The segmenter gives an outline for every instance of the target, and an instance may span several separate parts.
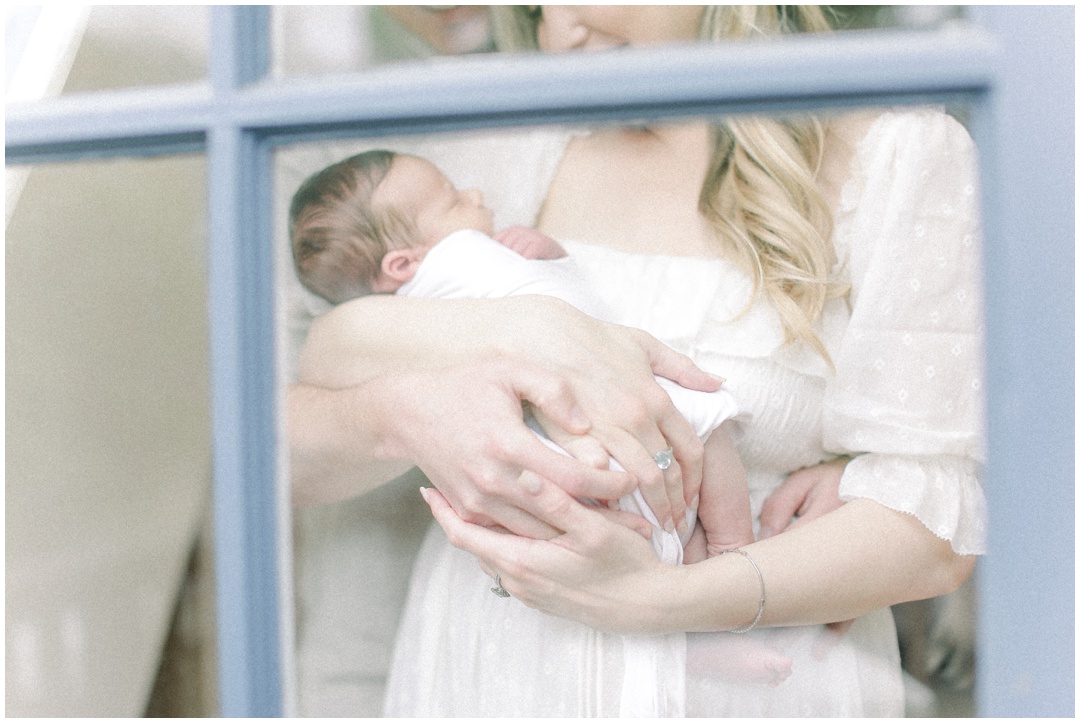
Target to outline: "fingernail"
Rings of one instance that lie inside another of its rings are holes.
[[[759,532],[759,539],[765,539],[775,535],[775,531],[769,526],[765,525],[761,525]]]
[[[611,500],[607,502],[609,510],[619,510],[619,502],[616,500]]]
[[[665,531],[669,533],[673,532],[675,528],[673,521],[668,520],[664,527]]]
[[[424,487],[420,487],[419,490],[421,495],[423,499],[427,502],[429,501],[429,494],[430,494],[428,489]]]
[[[722,384],[722,383],[726,382],[726,378],[713,374],[707,373],[710,378]]]
[[[570,413],[571,423],[576,426],[579,431],[583,433],[589,430],[590,426],[591,426],[589,420],[581,410],[579,407],[573,407]]]
[[[683,520],[678,525],[677,529],[680,534],[684,534],[688,531],[688,526],[685,520]]]
[[[700,504],[700,495],[696,495],[691,503],[691,508],[695,510],[699,508]]]

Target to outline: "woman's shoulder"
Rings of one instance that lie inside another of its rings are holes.
[[[916,159],[949,152],[967,153],[973,150],[973,143],[964,125],[938,105],[920,107],[870,110],[836,117],[829,125],[829,133],[848,154],[852,160],[868,161],[876,155],[890,157],[899,161],[905,158]]]
[[[972,143],[966,129],[957,119],[939,106],[919,106],[909,108],[867,109],[835,116],[829,119],[826,124],[828,153],[832,155],[850,159],[885,151],[934,152],[944,147],[965,147]]]
[[[879,108],[866,108],[829,117],[826,123],[827,138],[832,142],[854,151],[865,137],[873,126],[883,119],[889,111]]]
[[[858,189],[867,190],[877,180],[886,183],[906,177],[905,170],[914,169],[925,175],[930,169],[969,164],[976,156],[973,142],[965,127],[954,117],[937,105],[906,108],[872,109],[836,116],[826,123],[826,152],[821,171],[822,186],[833,201],[833,208],[840,210],[850,202]]]
[[[964,125],[937,106],[884,110],[862,119],[862,125],[851,124],[842,129],[851,132],[852,153],[848,177],[839,196],[834,219],[834,245],[856,291],[872,282],[886,288],[900,275],[907,273],[916,285],[927,289],[929,278],[949,282],[947,274],[953,274],[955,265],[941,259],[965,253],[978,225],[977,184],[977,153]]]

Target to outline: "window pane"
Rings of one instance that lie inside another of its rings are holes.
[[[971,245],[977,215],[976,185],[954,183],[958,171],[974,183],[975,165],[962,127],[936,109],[891,114],[869,109],[853,113],[821,113],[831,150],[822,190],[836,227],[829,246],[861,273],[872,274],[853,281],[864,296],[859,311],[871,315],[865,298],[894,299],[900,307],[921,287],[926,295],[910,326],[893,335],[883,314],[866,329],[850,326],[843,298],[828,302],[828,317],[851,331],[849,336],[822,338],[847,383],[861,385],[882,407],[863,418],[855,407],[829,404],[829,419],[848,419],[846,428],[825,424],[823,390],[835,380],[821,358],[784,359],[779,346],[758,358],[762,329],[747,334],[750,321],[733,321],[728,329],[718,320],[694,316],[694,302],[682,303],[683,292],[701,304],[730,303],[731,314],[742,307],[743,297],[726,297],[715,268],[665,262],[655,274],[633,275],[647,257],[705,256],[708,263],[727,256],[718,238],[694,250],[697,225],[679,233],[640,235],[655,218],[683,219],[662,201],[641,192],[662,177],[694,213],[702,184],[680,184],[655,145],[708,137],[695,132],[716,119],[694,119],[621,129],[614,125],[570,128],[546,127],[299,145],[278,151],[275,234],[288,281],[286,310],[292,354],[289,370],[295,379],[297,354],[311,319],[331,306],[299,285],[288,248],[286,215],[291,196],[306,177],[330,164],[371,148],[387,148],[432,160],[459,189],[480,188],[497,230],[511,224],[538,225],[586,261],[586,277],[609,303],[630,311],[622,323],[638,325],[730,380],[764,378],[759,364],[770,358],[792,373],[790,389],[782,385],[766,397],[806,400],[810,407],[775,419],[762,398],[739,450],[758,490],[781,483],[776,470],[794,471],[836,454],[842,437],[876,427],[875,415],[893,404],[893,391],[915,406],[928,426],[957,424],[967,447],[941,453],[946,475],[959,484],[978,447],[977,413],[951,414],[958,403],[981,405],[981,349],[971,341],[981,320]],[[399,622],[407,641],[424,622],[416,612],[402,623],[409,569],[429,590],[476,569],[450,569],[429,540],[420,558],[415,557],[430,515],[415,489],[424,480],[415,472],[344,502],[295,509],[298,691],[300,715],[379,715]],[[947,599],[897,608],[911,715],[973,715],[974,583]],[[653,155],[613,154],[611,167],[568,166],[570,140],[580,145],[577,158],[593,159],[609,146],[587,143],[595,137],[614,143],[625,132]],[[849,170],[894,168],[889,140],[911,133],[920,143],[898,142],[897,182],[880,174],[850,180]],[[886,336],[898,343],[906,336],[926,354],[884,353]],[[474,651],[497,644],[475,637],[446,643],[448,649]],[[772,452],[754,422],[791,444],[790,450]],[[606,243],[633,254],[630,260],[612,253],[610,265],[597,265]],[[915,210],[903,217],[877,210],[896,195],[898,207]],[[788,197],[755,186],[771,200],[757,207],[784,207]],[[891,429],[885,436],[915,450],[905,430]],[[465,630],[473,622],[463,610],[464,618],[446,623],[446,630]],[[929,396],[929,388],[958,390],[956,399]],[[944,651],[958,665],[927,668]],[[876,343],[852,341],[856,335],[881,331]],[[866,454],[860,464],[887,464],[883,455]],[[923,141],[941,144],[942,156],[924,152]],[[924,236],[938,239],[921,248],[903,245]],[[977,530],[966,529],[963,544],[977,543]],[[881,451],[866,440],[853,448],[865,452]],[[456,587],[447,598],[475,600]],[[911,181],[925,171],[933,186]],[[709,334],[727,339],[709,349]],[[862,236],[883,241],[855,247]],[[816,451],[801,459],[804,440]],[[727,268],[727,282],[745,278]],[[882,500],[904,510],[902,498]],[[704,318],[700,326],[686,327],[689,318]],[[487,595],[482,574],[475,589]],[[574,215],[575,202],[576,198],[587,210]],[[938,244],[956,257],[937,255]],[[934,329],[948,319],[949,331]],[[564,231],[576,224],[582,235]],[[860,142],[876,129],[872,143]]]
[[[142,6],[95,6],[90,13],[85,34],[65,89],[65,93],[149,85],[196,82],[206,77],[209,30],[209,8],[205,6],[146,5]]]
[[[275,35],[274,64],[277,72],[283,75],[303,75],[354,71],[378,65],[440,55],[485,52],[493,49],[488,8],[481,6],[408,6],[386,5],[334,6],[284,5],[272,9]]]
[[[44,6],[37,8],[26,6],[8,14],[8,36],[7,97],[9,101],[30,101],[54,95],[134,87],[196,82],[206,77],[209,40],[209,9],[204,6]]]
[[[6,232],[7,379],[6,606],[6,713],[16,716],[140,716],[152,709],[160,714],[205,715],[214,713],[211,577],[203,540],[208,531],[210,441],[206,268],[205,161],[199,156],[8,169],[9,190],[19,174],[29,173]]]
[[[334,6],[289,5],[273,7],[274,38],[274,69],[282,77],[356,71],[380,65],[434,57],[534,48],[536,39],[529,39],[527,15],[538,15],[537,6],[452,6],[390,5]],[[826,15],[833,27],[840,30],[862,30],[876,28],[929,28],[962,17],[962,6],[827,6]],[[591,41],[618,47],[627,32],[641,31],[607,23],[603,10],[561,7],[548,10],[553,22],[579,22],[581,12],[596,13],[585,18],[595,34]],[[664,37],[679,32],[674,27],[656,31],[654,42],[674,42]],[[660,26],[655,20],[647,20],[646,25]],[[701,13],[700,6],[687,12]]]

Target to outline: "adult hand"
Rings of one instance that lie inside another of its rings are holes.
[[[487,572],[499,574],[504,588],[524,604],[550,614],[578,621],[596,628],[616,632],[645,632],[645,628],[666,625],[655,613],[655,606],[648,601],[662,600],[675,583],[670,577],[678,575],[679,567],[661,565],[648,541],[624,526],[607,522],[599,512],[579,503],[548,483],[533,499],[535,512],[548,523],[568,528],[547,542],[508,535],[463,521],[437,490],[421,490],[435,518],[443,528],[452,544],[475,555]]]
[[[552,297],[520,296],[503,299],[437,301],[373,295],[341,305],[314,322],[300,362],[300,382],[317,387],[342,389],[409,373],[431,372],[440,376],[449,365],[478,365],[494,355],[508,361],[498,374],[528,367],[563,386],[590,424],[588,431],[604,450],[593,457],[609,453],[630,473],[661,523],[683,520],[685,505],[697,495],[701,480],[702,444],[656,382],[654,373],[691,389],[714,391],[722,382],[643,332],[599,321]],[[421,425],[433,439],[468,436],[467,442],[489,440],[505,431],[493,423],[478,431],[489,413],[471,397],[471,382],[459,376],[442,383],[424,376],[428,400],[415,396],[418,389],[397,388],[414,419],[423,417],[422,407],[436,405],[444,389],[454,404],[467,404],[474,417],[461,420],[461,433],[448,432],[437,425]],[[502,448],[503,460],[490,460],[488,448],[465,447],[476,459],[462,460],[444,443],[440,453],[408,448],[407,461],[426,461],[425,471],[436,480],[468,480],[459,465],[487,463],[487,475],[508,475],[499,482],[489,482],[483,490],[505,490],[516,486],[520,470],[530,468],[520,459],[508,465],[508,457],[524,447]],[[581,436],[582,430],[540,409],[549,436],[558,442]],[[475,506],[460,510],[470,518],[497,516],[487,506],[488,491],[478,492]],[[651,456],[671,446],[677,463],[662,473]],[[526,432],[519,411],[512,422],[503,408],[502,422],[517,440]],[[612,499],[626,492],[622,483],[597,491],[598,499]],[[449,499],[456,506],[468,496],[449,487]],[[384,405],[391,418],[399,416],[394,403]],[[536,402],[525,392],[513,396]],[[393,423],[381,420],[374,427]]]
[[[385,432],[379,455],[413,460],[466,521],[489,526],[500,526],[519,535],[541,539],[557,534],[554,528],[525,511],[527,496],[540,492],[542,478],[556,480],[564,495],[601,498],[617,497],[632,491],[636,483],[629,474],[597,469],[547,448],[522,422],[522,400],[526,399],[559,424],[582,433],[590,426],[563,381],[528,365],[494,355],[477,363],[461,364],[442,369],[388,375],[380,381],[379,403],[385,406]]]
[[[716,391],[723,381],[699,369],[687,356],[677,353],[644,331],[595,320],[556,300],[547,298],[544,305],[551,321],[540,324],[524,323],[507,342],[512,349],[533,348],[532,362],[565,380],[592,426],[588,433],[599,447],[541,413],[536,417],[550,438],[590,464],[599,464],[605,451],[633,476],[645,499],[660,522],[670,529],[683,524],[686,508],[698,494],[701,485],[703,445],[665,391],[656,383],[654,375],[665,377],[685,387],[702,391]],[[661,471],[652,455],[672,447],[676,463]]]
[[[843,504],[839,499],[838,490],[842,475],[851,457],[840,457],[833,461],[802,469],[793,473],[766,500],[763,506],[760,519],[759,539],[764,539],[800,525],[837,509]]]

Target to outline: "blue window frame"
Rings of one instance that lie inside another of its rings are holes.
[[[594,58],[581,66],[571,57],[508,58],[498,64],[465,58],[416,74],[403,67],[370,71],[362,76],[268,81],[269,8],[252,5],[213,8],[209,83],[196,86],[101,93],[6,109],[6,151],[8,164],[199,151],[208,156],[215,525],[221,713],[226,716],[275,716],[289,712],[287,582],[288,502],[278,478],[279,441],[276,391],[270,153],[278,144],[349,136],[453,130],[518,124],[747,111],[766,112],[861,104],[960,102],[969,106],[983,165],[988,360],[990,553],[980,566],[979,709],[984,716],[1072,715],[1074,703],[1074,474],[1073,7],[992,7],[972,9],[975,25],[930,32],[799,38],[735,49],[718,44],[664,51],[645,49]]]

